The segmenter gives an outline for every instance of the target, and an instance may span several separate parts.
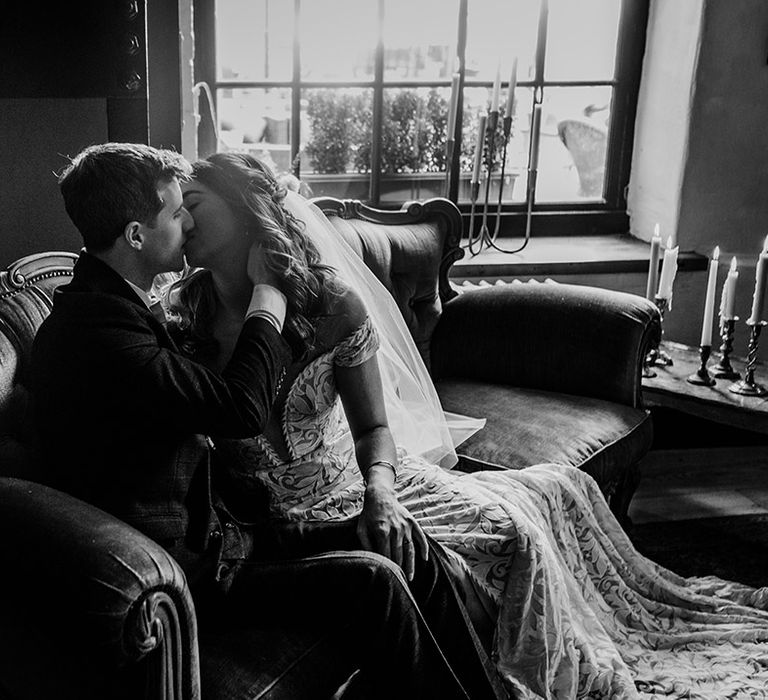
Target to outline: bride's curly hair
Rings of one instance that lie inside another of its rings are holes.
[[[279,287],[287,299],[287,312],[283,334],[293,349],[295,358],[304,357],[315,342],[315,329],[312,320],[322,313],[325,292],[334,284],[334,269],[323,263],[315,246],[305,232],[305,225],[283,207],[287,189],[280,185],[268,166],[249,154],[241,153],[217,153],[192,165],[192,177],[220,196],[243,223],[248,234],[261,243],[267,268],[279,279]],[[177,322],[182,349],[196,355],[214,354],[217,346],[211,328],[216,305],[211,272],[199,268],[187,270],[169,289],[167,297],[171,313]]]

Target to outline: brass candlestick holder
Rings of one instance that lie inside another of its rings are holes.
[[[498,199],[496,207],[496,218],[494,230],[490,240],[494,243],[500,232],[502,202],[503,196],[508,144],[510,138],[512,123],[512,114],[505,114],[502,121],[502,144],[503,148],[501,158],[501,172],[499,182],[499,186]]]
[[[652,365],[650,364],[652,351],[649,351],[646,355],[643,362],[642,367],[642,372],[641,376],[644,378],[652,378],[657,376],[657,373],[652,369]]]
[[[497,251],[508,254],[514,254],[520,252],[526,247],[530,240],[532,209],[536,186],[536,170],[529,169],[525,236],[522,243],[514,248],[503,248],[496,241],[500,231],[503,193],[505,184],[505,175],[507,156],[507,152],[513,120],[511,115],[505,114],[502,124],[502,142],[501,171],[499,182],[498,200],[496,207],[496,219],[494,231],[490,238],[489,245]]]
[[[673,365],[673,359],[660,347],[663,340],[663,324],[665,313],[668,307],[668,299],[663,297],[656,296],[654,301],[660,313],[661,331],[661,337],[659,345],[650,349],[645,364],[647,367],[656,366],[669,366]],[[655,374],[645,374],[642,376],[655,376]]]
[[[524,240],[518,247],[511,249],[501,247],[496,241],[500,231],[502,205],[508,144],[510,139],[513,120],[512,114],[505,114],[502,120],[502,133],[497,134],[500,116],[498,110],[488,111],[485,131],[483,135],[485,171],[486,175],[482,217],[482,221],[479,232],[475,234],[475,217],[480,186],[480,182],[471,182],[471,203],[468,241],[466,247],[472,256],[479,254],[486,247],[503,253],[512,254],[522,251],[530,241],[533,204],[536,192],[537,168],[533,166],[533,153],[529,151],[526,223]],[[501,173],[499,180],[498,200],[496,204],[496,219],[493,233],[491,233],[488,223],[490,188],[498,139],[501,139],[502,150]]]
[[[476,181],[472,180],[471,185],[470,198],[471,202],[469,226],[467,247],[472,255],[475,255],[473,247],[475,240],[475,233],[474,235],[475,223],[476,207],[480,186],[480,180]]]
[[[763,396],[768,394],[768,390],[762,385],[754,381],[755,366],[757,361],[757,353],[759,341],[759,337],[763,326],[767,325],[767,321],[760,321],[754,322],[747,319],[746,324],[751,327],[745,371],[745,377],[729,386],[729,391],[733,393],[748,396]]]
[[[498,109],[488,112],[487,127],[485,137],[487,141],[486,176],[482,221],[480,233],[480,251],[485,247],[491,247],[492,240],[488,224],[488,215],[490,192],[490,187],[494,162],[496,135],[499,117]]]
[[[493,155],[495,132],[498,122],[498,111],[489,112],[482,137],[482,144],[481,148],[486,149],[486,142],[488,146],[483,155],[485,156],[486,175],[481,228],[476,235],[474,231],[474,222],[480,186],[480,182],[471,181],[471,203],[469,233],[467,247],[472,256],[479,254],[485,247],[490,247],[491,239],[487,222],[491,175],[493,164]],[[474,249],[477,244],[477,250]]]
[[[714,377],[728,379],[740,379],[740,373],[733,368],[730,361],[730,356],[732,351],[735,322],[739,320],[738,316],[729,319],[725,319],[721,322],[720,331],[720,335],[722,342],[720,348],[721,358],[719,362],[712,367]]]
[[[700,366],[696,372],[692,374],[687,378],[687,382],[695,385],[710,386],[714,386],[716,382],[710,375],[707,368],[707,363],[711,354],[711,345],[700,345]]]

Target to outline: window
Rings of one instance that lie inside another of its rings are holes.
[[[278,172],[293,172],[316,195],[360,198],[378,206],[397,206],[405,200],[447,195],[468,212],[480,116],[488,111],[496,81],[500,82],[499,123],[492,153],[490,202],[500,201],[505,217],[501,233],[515,233],[527,208],[535,107],[540,104],[535,210],[569,233],[614,230],[626,216],[623,192],[628,181],[635,109],[649,0],[296,0],[199,0],[196,4],[196,76],[211,85],[217,120],[207,143],[201,138],[201,156],[214,150],[247,150],[270,161]],[[454,82],[457,105],[454,149],[447,168],[447,126]],[[504,138],[503,124],[514,63],[516,84],[508,138]],[[485,181],[489,150],[487,145],[481,173]]]

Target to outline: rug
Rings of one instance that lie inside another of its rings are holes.
[[[758,514],[694,520],[646,523],[632,526],[630,536],[637,549],[648,558],[683,576],[701,576],[712,575],[758,587],[768,586],[768,514]]]

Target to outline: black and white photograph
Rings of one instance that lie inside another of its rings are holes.
[[[53,4],[6,2],[0,15],[0,525],[0,700],[737,700],[768,697],[768,367],[768,46],[768,2],[754,0],[80,0]]]

